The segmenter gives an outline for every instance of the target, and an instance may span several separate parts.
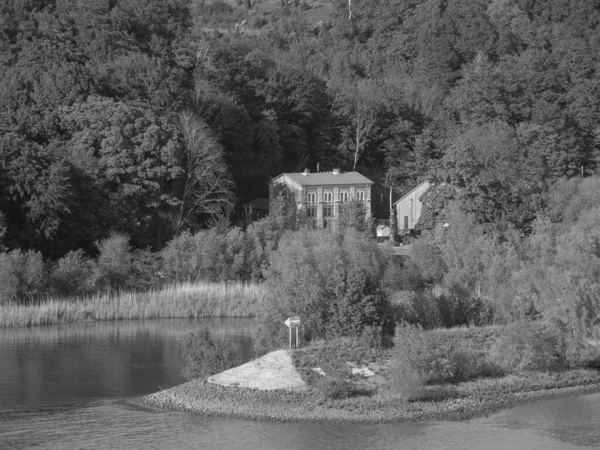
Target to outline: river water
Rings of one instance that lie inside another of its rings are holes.
[[[381,449],[600,449],[600,394],[589,395],[535,403],[465,422],[438,422],[372,425],[350,425],[258,422],[218,418],[138,407],[128,402],[128,398],[146,394],[184,382],[180,373],[182,362],[180,344],[184,334],[198,327],[197,320],[178,319],[149,321],[100,322],[17,329],[0,329],[0,449],[187,449],[345,449],[358,448]],[[240,319],[206,321],[212,330],[235,343],[244,359],[250,358],[252,321]]]

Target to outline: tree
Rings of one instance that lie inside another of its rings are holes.
[[[181,113],[180,118],[180,126],[182,137],[182,144],[178,153],[178,166],[182,168],[183,173],[176,184],[177,205],[171,209],[170,215],[174,234],[178,234],[183,228],[192,227],[198,224],[198,217],[204,215],[214,215],[231,211],[234,201],[232,190],[234,186],[225,163],[222,148],[206,125],[189,113]]]
[[[189,87],[190,81],[188,76],[182,68],[175,65],[169,59],[155,56],[149,56],[145,53],[132,51],[125,54],[115,56],[109,60],[99,65],[96,69],[97,82],[101,87],[102,94],[109,97],[133,101],[140,101],[150,104],[155,107],[166,108],[173,110],[179,110],[185,102]]]
[[[47,149],[26,139],[22,136],[14,133],[8,133],[0,138],[0,209],[7,215],[6,232],[6,240],[15,246],[20,245],[27,247],[39,245],[43,241],[54,237],[65,217],[71,213],[74,199],[68,174],[68,168],[64,161],[54,159]]]
[[[389,195],[390,226],[390,240],[394,241],[396,235],[397,229],[397,219],[395,215],[395,209],[393,203],[393,190],[394,186],[399,184],[399,179],[403,171],[395,167],[390,167],[386,173],[386,183],[389,187],[390,190]]]
[[[355,89],[345,91],[337,96],[334,102],[334,108],[336,116],[343,120],[340,126],[341,138],[340,151],[351,153],[352,171],[356,171],[357,166],[369,143],[369,139],[374,135],[381,108],[381,104],[377,101],[377,95],[372,85],[366,82],[358,82]]]
[[[303,341],[325,337],[328,332],[334,335],[360,334],[365,326],[383,327],[383,333],[390,333],[386,295],[378,288],[388,261],[387,257],[377,245],[363,234],[350,230],[343,234],[333,235],[325,230],[304,230],[289,232],[280,240],[278,248],[271,254],[269,268],[267,272],[267,285],[270,293],[260,317],[261,329],[257,341],[259,345],[281,345],[283,319],[292,315],[300,315],[302,322],[300,333]]]
[[[352,199],[350,202],[340,205],[339,217],[337,225],[337,231],[341,233],[346,233],[349,228],[361,233],[365,233],[369,237],[373,230],[373,219],[367,215],[365,203],[356,199]]]
[[[86,101],[61,110],[61,123],[69,138],[61,148],[64,156],[80,174],[78,192],[83,195],[94,195],[97,202],[94,216],[89,218],[102,224],[102,228],[127,233],[137,245],[152,244],[160,246],[162,237],[156,235],[159,219],[178,201],[173,185],[183,171],[178,159],[181,144],[179,127],[173,118],[149,107],[137,106],[92,95]],[[154,236],[154,240],[147,238]]]
[[[6,251],[6,246],[4,245],[7,228],[6,225],[6,219],[4,214],[0,211],[0,253]]]

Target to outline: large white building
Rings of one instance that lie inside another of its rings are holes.
[[[344,206],[353,200],[357,200],[364,203],[367,217],[371,216],[371,187],[373,182],[357,172],[341,172],[338,168],[328,172],[311,173],[307,170],[300,173],[284,173],[272,179],[269,183],[269,198],[272,203],[282,192],[288,202],[295,204],[295,214],[297,222],[301,223],[311,221],[318,227],[324,228],[333,225],[339,219],[340,213]]]

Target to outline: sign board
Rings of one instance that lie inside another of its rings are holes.
[[[298,327],[300,324],[300,317],[298,316],[292,316],[294,317],[290,317],[284,322],[286,326],[290,327]]]
[[[299,331],[298,333],[300,322],[300,317],[298,316],[292,316],[285,320],[285,324],[289,329],[289,348],[292,349],[292,329],[295,328],[296,333],[296,348],[300,347],[299,346]]]

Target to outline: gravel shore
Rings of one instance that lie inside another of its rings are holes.
[[[313,391],[299,392],[280,390],[269,391],[228,386],[222,386],[198,380],[194,380],[187,383],[136,399],[138,403],[150,406],[216,416],[256,420],[287,421],[375,423],[391,422],[437,420],[463,420],[492,413],[502,409],[541,400],[600,392],[600,384],[534,391],[530,391],[504,395],[482,401],[470,398],[455,399],[439,402],[411,402],[405,405],[382,404],[378,409],[345,406],[341,409],[333,403],[320,400],[319,394]]]

